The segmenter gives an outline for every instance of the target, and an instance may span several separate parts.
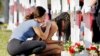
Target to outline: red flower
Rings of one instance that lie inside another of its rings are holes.
[[[89,50],[96,50],[97,48],[96,47],[92,45],[93,46],[91,46],[88,48],[85,49]]]
[[[69,52],[73,54],[74,53],[75,53],[74,47],[70,46],[72,47],[69,47]]]
[[[80,43],[75,43],[76,46],[81,46]]]
[[[90,48],[86,48],[88,50],[92,50]]]
[[[90,48],[91,50],[95,50],[98,49],[94,46],[91,46]]]

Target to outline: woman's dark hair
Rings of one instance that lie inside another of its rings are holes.
[[[45,14],[46,10],[42,7],[41,6],[37,6],[34,12],[33,12],[25,17],[27,19],[25,20],[33,19],[39,17],[41,17]]]
[[[58,30],[59,38],[57,39],[61,40],[62,32],[62,21],[64,21],[66,26],[63,32],[65,33],[66,39],[65,37],[66,41],[69,39],[70,33],[70,17],[69,13],[65,12],[64,12],[62,13],[58,16],[55,18],[56,24],[57,22]]]

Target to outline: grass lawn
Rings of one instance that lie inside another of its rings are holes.
[[[5,47],[7,47],[7,43],[10,35],[11,33],[11,31],[7,30],[0,30],[0,56],[9,56],[7,52],[7,48]]]

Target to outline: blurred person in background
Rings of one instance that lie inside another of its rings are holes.
[[[91,0],[90,6],[92,7],[95,6],[94,18],[93,23],[93,42],[98,43],[100,43],[100,0]]]

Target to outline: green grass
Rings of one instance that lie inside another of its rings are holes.
[[[9,56],[7,52],[7,45],[9,37],[10,37],[11,31],[7,30],[0,30],[0,56]]]

